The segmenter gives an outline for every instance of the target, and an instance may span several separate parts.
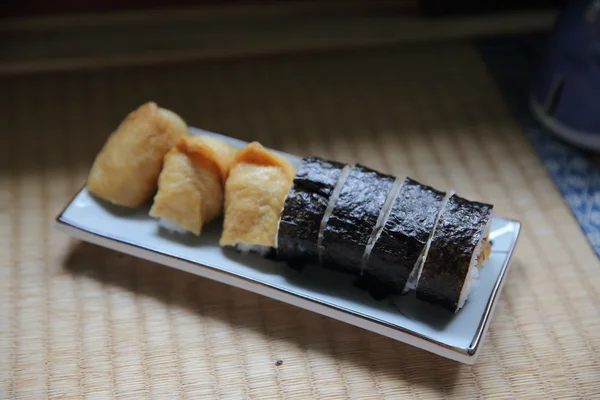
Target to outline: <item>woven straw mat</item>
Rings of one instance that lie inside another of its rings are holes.
[[[0,264],[0,337],[1,399],[142,398],[314,399],[555,398],[600,399],[600,263],[542,165],[515,123],[476,51],[466,43],[264,57],[0,78]],[[470,367],[320,315],[212,281],[71,239],[53,229],[53,219],[84,182],[91,162],[109,134],[127,113],[149,99],[182,115],[191,125],[301,155],[308,154],[361,163],[397,175],[407,175],[438,188],[452,188],[466,197],[494,203],[498,214],[522,221],[523,230],[503,292],[477,363]]]

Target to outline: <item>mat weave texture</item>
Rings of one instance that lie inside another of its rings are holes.
[[[1,374],[0,399],[143,398],[367,399],[502,398],[600,398],[600,263],[557,189],[502,101],[477,52],[468,45],[446,45],[289,56],[154,67],[2,78],[0,84],[0,362]],[[347,162],[357,161],[389,173],[409,176],[440,188],[453,188],[464,196],[494,203],[499,214],[520,220],[524,227],[513,264],[476,366],[469,367],[328,318],[202,278],[74,240],[52,229],[53,218],[83,183],[95,154],[124,115],[148,99],[179,112],[191,125],[302,155],[310,153]]]

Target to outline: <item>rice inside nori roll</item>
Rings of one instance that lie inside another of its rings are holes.
[[[481,259],[481,255],[491,220],[493,205],[468,200],[453,194],[448,200],[441,214],[432,239],[429,253],[424,263],[418,282],[416,290],[416,298],[440,305],[454,312],[463,306],[478,277],[478,265]]]
[[[292,187],[285,200],[279,223],[277,238],[277,254],[279,259],[287,260],[290,264],[302,264],[306,262],[319,263],[318,241],[321,222],[325,214],[329,200],[341,174],[344,164],[333,161],[329,161],[316,157],[305,157],[295,176]]]
[[[366,247],[395,178],[381,173],[362,165],[358,164],[350,169],[324,230],[322,239],[323,265],[329,268],[339,270],[357,275],[361,273],[363,258]]]
[[[388,217],[370,253],[365,270],[370,285],[368,289],[381,295],[399,295],[403,293],[411,272],[416,268],[428,240],[433,231],[436,219],[444,201],[445,193],[424,185],[407,177],[404,181],[392,204]]]

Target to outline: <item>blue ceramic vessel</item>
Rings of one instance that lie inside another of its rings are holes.
[[[543,55],[541,65],[532,90],[530,102],[531,109],[535,117],[554,134],[577,146],[594,150],[600,150],[600,0],[573,0],[568,3],[559,15],[553,32]]]

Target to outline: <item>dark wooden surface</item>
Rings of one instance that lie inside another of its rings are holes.
[[[327,51],[342,48],[395,45],[401,43],[419,43],[543,31],[552,27],[555,15],[554,11],[544,11],[445,18],[427,18],[415,14],[412,1],[386,1],[351,1],[323,1],[223,2],[219,5],[200,7],[174,7],[167,10],[145,10],[129,12],[95,13],[10,19],[0,23],[0,74],[7,74],[138,65],[250,56],[305,51]]]

